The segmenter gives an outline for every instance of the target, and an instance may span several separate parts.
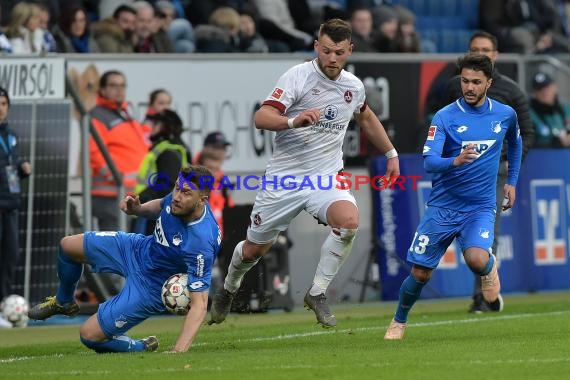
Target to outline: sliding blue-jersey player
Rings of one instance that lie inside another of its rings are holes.
[[[460,246],[466,263],[473,272],[481,276],[483,297],[489,303],[502,305],[496,259],[492,252],[494,224],[496,212],[496,182],[503,139],[508,141],[508,178],[504,188],[503,210],[513,207],[516,194],[515,190],[521,162],[522,144],[515,111],[510,107],[485,96],[488,88],[492,85],[493,64],[488,57],[481,55],[468,55],[459,59],[458,64],[461,78],[462,98],[440,110],[433,118],[423,150],[424,166],[427,172],[432,173],[432,188],[425,213],[418,226],[407,255],[407,260],[412,263],[411,274],[402,282],[397,310],[385,335],[385,339],[396,340],[403,338],[409,312],[449,245],[456,238]]]
[[[56,295],[33,307],[29,312],[30,319],[42,320],[57,314],[75,316],[80,309],[74,298],[75,288],[81,276],[84,263],[90,264],[93,272],[114,273],[126,278],[123,289],[115,296],[101,304],[96,314],[92,315],[80,328],[80,339],[85,346],[98,352],[155,351],[158,347],[158,339],[153,336],[137,340],[127,337],[126,332],[151,316],[163,313],[165,309],[161,297],[162,285],[172,274],[187,273],[191,307],[185,319],[182,330],[171,352],[184,352],[188,350],[205,317],[213,264],[221,243],[220,231],[208,203],[212,174],[203,166],[186,166],[181,171],[172,193],[164,198],[140,204],[138,197],[125,196],[119,207],[126,213],[156,220],[156,226],[152,236],[120,232],[93,232],[65,237],[61,240],[58,261],[58,277],[60,281]]]

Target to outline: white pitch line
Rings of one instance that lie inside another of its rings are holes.
[[[492,316],[477,318],[470,318],[454,320],[444,320],[440,321],[412,323],[408,325],[408,328],[423,327],[429,327],[441,325],[463,324],[484,322],[505,320],[518,319],[546,316],[554,316],[570,314],[570,309],[563,311],[557,311],[542,313],[527,313]],[[379,326],[361,327],[350,329],[332,329],[302,333],[286,334],[268,337],[258,337],[243,339],[236,339],[238,343],[274,341],[303,338],[313,336],[325,335],[343,333],[373,331],[386,329],[388,326]],[[62,353],[55,355],[28,356],[0,359],[0,364],[9,363],[17,361],[40,359],[52,357],[63,357]],[[206,346],[214,344],[219,344],[219,342],[201,342],[193,344],[193,346]],[[517,362],[515,361],[504,361],[504,363]],[[562,360],[565,361],[570,361],[570,358]],[[552,359],[555,361],[561,361],[557,359]],[[544,359],[545,362],[550,359]]]
[[[503,315],[481,318],[471,318],[455,320],[447,320],[427,322],[410,323],[407,328],[422,327],[428,327],[441,325],[460,324],[487,322],[491,320],[504,320],[528,318],[540,316],[552,316],[570,314],[570,310],[558,311],[542,313],[530,313]],[[362,327],[350,329],[331,329],[302,333],[284,334],[271,337],[260,337],[244,339],[238,339],[237,342],[249,342],[272,341],[291,339],[339,333],[347,333],[355,331],[360,332],[366,331],[383,330],[389,326],[381,326]],[[213,343],[204,342],[198,345],[208,345]]]

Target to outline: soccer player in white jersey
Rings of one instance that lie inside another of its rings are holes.
[[[357,77],[343,69],[352,52],[351,29],[348,23],[338,19],[332,19],[321,25],[318,38],[313,45],[318,57],[311,61],[293,67],[283,74],[272,92],[255,115],[255,124],[257,128],[276,132],[274,154],[266,168],[265,178],[281,180],[285,175],[300,182],[302,178],[310,178],[313,185],[323,178],[334,178],[343,167],[342,146],[345,133],[350,120],[354,117],[369,139],[388,158],[386,176],[399,176],[399,163],[396,152],[381,123],[366,103],[364,86]],[[350,253],[359,223],[358,207],[351,192],[334,186],[328,190],[307,188],[290,190],[283,188],[276,189],[271,185],[263,188],[257,195],[251,216],[251,225],[248,230],[246,240],[236,244],[223,288],[217,292],[212,303],[210,324],[223,322],[230,310],[231,304],[245,274],[271,247],[280,232],[286,229],[293,218],[304,210],[329,226],[331,231],[321,248],[321,256],[312,285],[304,297],[305,306],[314,311],[318,322],[324,327],[336,327],[336,319],[327,305],[325,295],[327,288]]]
[[[522,145],[516,112],[510,107],[486,96],[492,82],[493,62],[486,55],[466,55],[459,60],[458,65],[460,70],[462,97],[438,111],[432,121],[423,151],[424,165],[427,172],[432,173],[432,188],[425,212],[419,224],[407,254],[407,259],[412,265],[411,273],[402,283],[399,294],[399,302],[393,319],[385,335],[386,340],[399,340],[403,338],[409,312],[450,244],[457,237],[465,262],[473,272],[481,277],[483,298],[490,304],[498,303],[498,309],[502,309],[502,302],[496,257],[492,254],[496,208],[496,186],[499,163],[503,141],[507,140],[508,177],[503,189],[504,197],[503,210],[511,208],[515,202],[517,182],[521,163]]]

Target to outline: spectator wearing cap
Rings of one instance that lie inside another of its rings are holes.
[[[545,148],[570,147],[570,104],[561,103],[558,97],[558,87],[552,76],[544,72],[537,72],[532,79],[532,92],[530,100],[531,116],[535,126],[535,146]]]
[[[204,141],[203,150],[197,154],[194,160],[194,164],[202,165],[209,169],[214,174],[214,185],[209,197],[209,202],[213,213],[223,234],[223,210],[227,207],[233,207],[234,203],[227,187],[223,185],[222,181],[225,174],[222,168],[223,164],[228,156],[228,148],[232,145],[221,131],[217,131],[208,134]]]
[[[141,204],[151,200],[163,198],[171,192],[177,179],[180,169],[188,164],[191,160],[190,150],[186,147],[181,138],[181,134],[183,130],[183,124],[178,114],[170,109],[166,109],[148,116],[148,120],[152,127],[150,138],[152,145],[149,151],[142,160],[134,192],[139,196]],[[138,218],[134,228],[135,232],[147,234],[152,233],[155,223],[142,218]]]
[[[18,260],[19,247],[18,242],[18,211],[20,204],[20,197],[21,193],[20,180],[30,175],[32,170],[28,162],[20,159],[18,142],[16,134],[10,129],[7,121],[10,104],[9,94],[5,89],[0,87],[0,212],[0,300],[12,293],[12,285],[14,281],[14,275]],[[0,319],[0,327],[12,327],[5,320]]]

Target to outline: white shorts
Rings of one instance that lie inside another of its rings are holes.
[[[326,214],[329,206],[334,202],[346,200],[357,206],[356,201],[350,190],[337,188],[333,186],[329,189],[313,189],[307,188],[300,190],[282,190],[264,189],[258,192],[255,201],[250,218],[251,223],[247,233],[248,240],[254,243],[263,244],[274,242],[280,232],[286,230],[293,218],[297,216],[303,209],[324,224],[327,224]]]

